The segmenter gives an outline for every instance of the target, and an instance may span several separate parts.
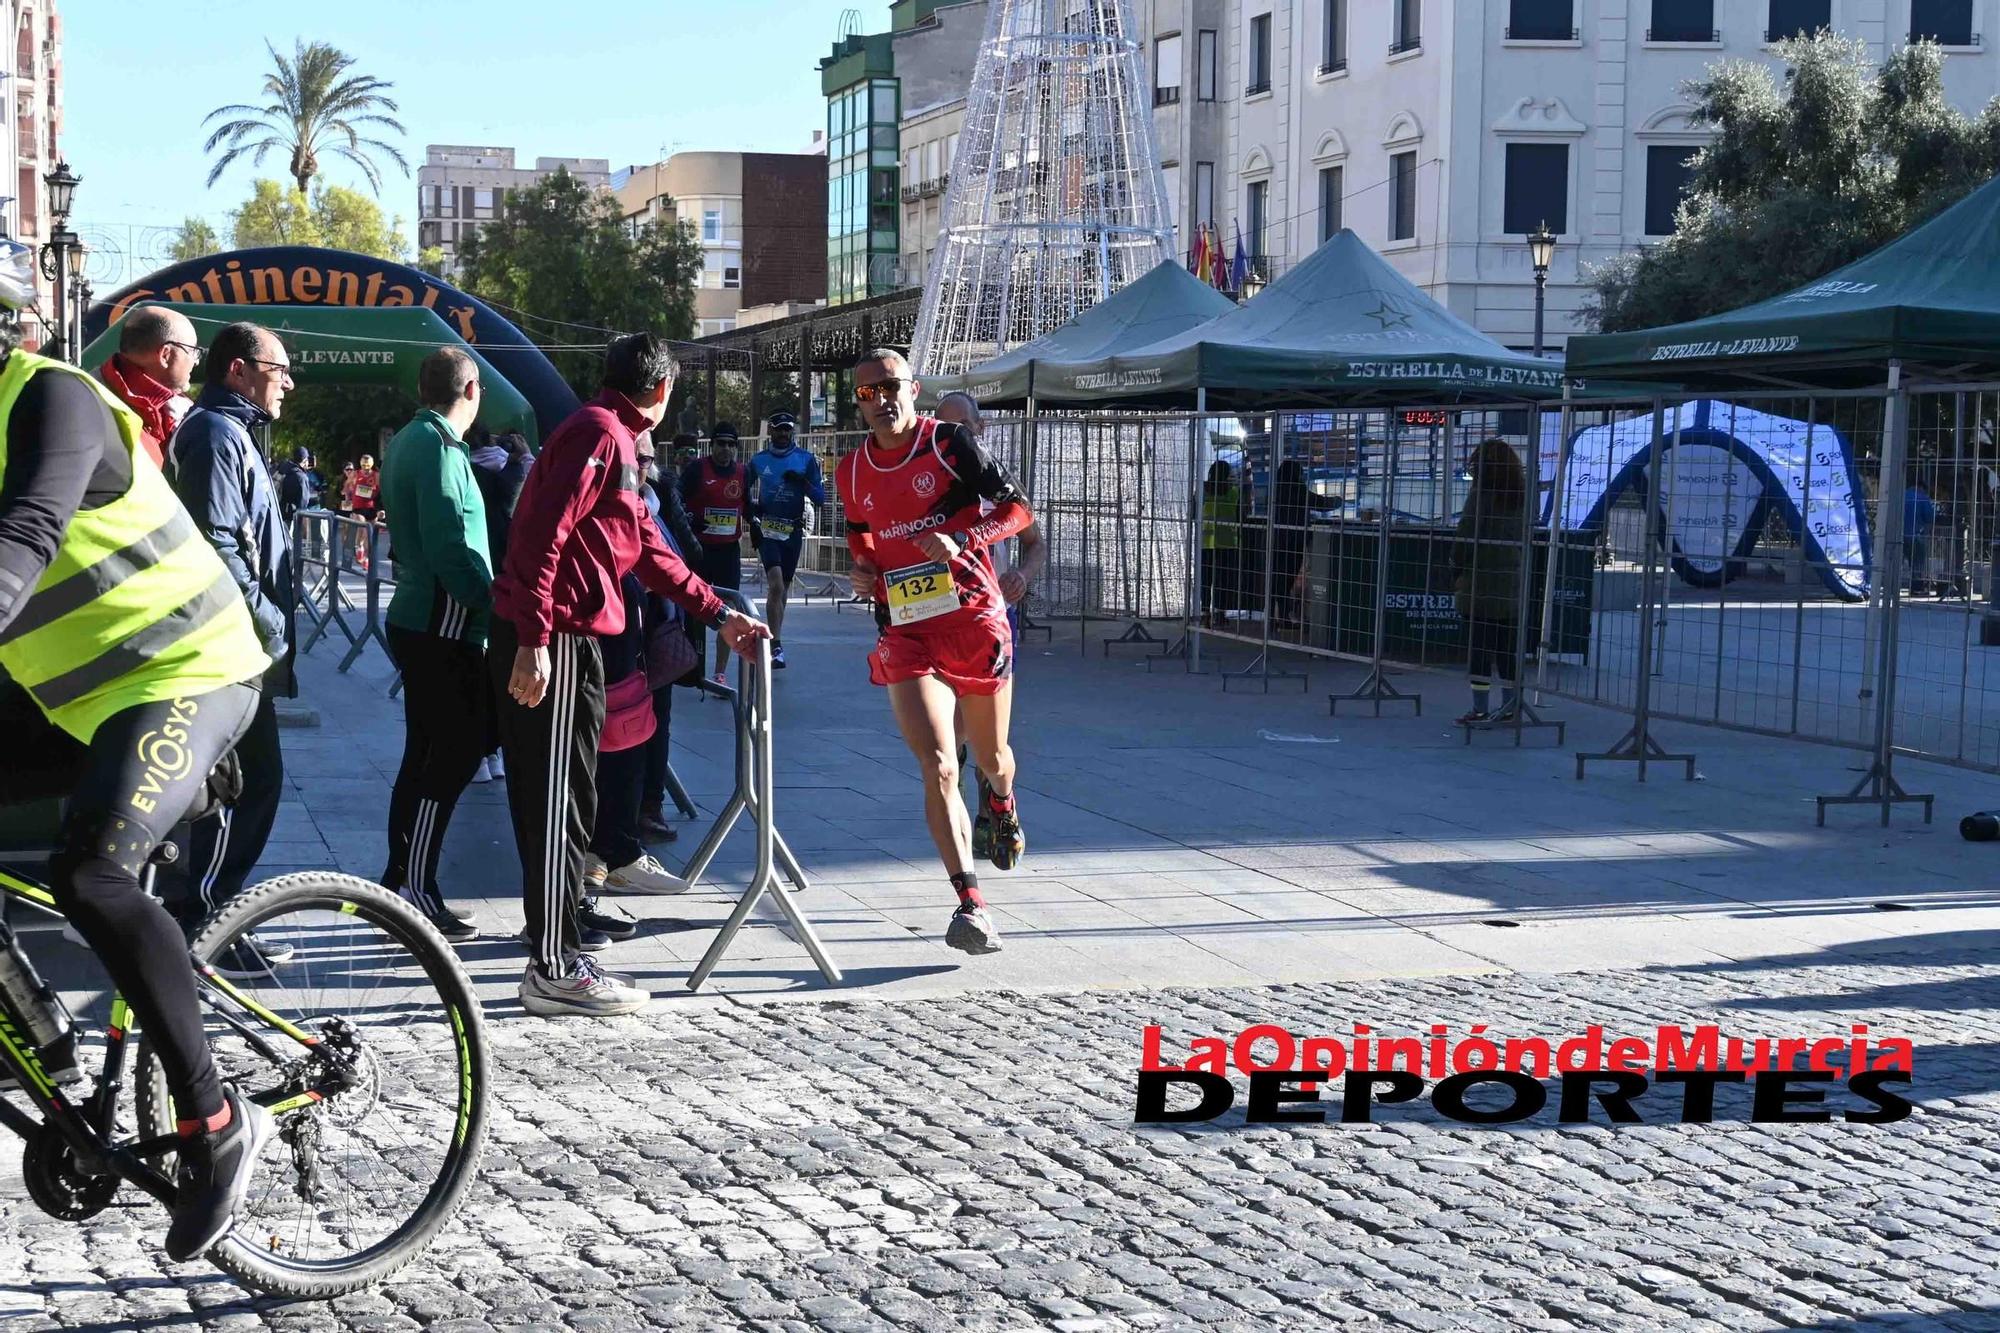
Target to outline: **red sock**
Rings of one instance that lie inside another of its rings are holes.
[[[214,1115],[205,1119],[182,1119],[177,1122],[177,1133],[183,1137],[191,1137],[200,1132],[216,1133],[229,1125],[232,1119],[232,1109],[225,1098],[221,1110]]]
[[[1004,796],[996,792],[989,791],[989,806],[996,813],[1010,813],[1014,810],[1015,798],[1011,792]]]
[[[978,887],[976,873],[967,872],[950,876],[954,890],[957,894],[961,907],[984,908],[986,905]]]

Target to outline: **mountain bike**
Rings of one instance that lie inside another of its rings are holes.
[[[275,878],[243,893],[209,918],[189,948],[207,1036],[221,1078],[272,1115],[277,1124],[232,1230],[206,1257],[254,1291],[296,1298],[332,1298],[376,1283],[420,1254],[459,1207],[475,1175],[486,1132],[488,1058],[479,1002],[452,949],[414,908],[381,887],[344,873],[306,872]],[[0,1095],[0,1123],[24,1140],[23,1173],[31,1198],[52,1217],[81,1222],[105,1210],[124,1183],[171,1205],[175,1192],[175,1119],[163,1076],[128,1003],[112,995],[100,1073],[70,1090],[45,1067],[22,1016],[0,991],[0,1075],[10,1072],[31,1109]],[[14,866],[0,865],[0,892],[8,904],[57,911],[51,890]],[[224,977],[215,965],[253,930],[272,958],[292,948],[285,962],[265,962],[249,977]],[[130,1072],[136,1133],[123,1126],[122,1090]],[[11,930],[0,927],[0,941],[18,962],[26,958]],[[173,858],[169,842],[147,867],[148,887],[155,867]]]

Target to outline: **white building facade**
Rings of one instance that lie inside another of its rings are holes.
[[[418,249],[442,249],[446,274],[456,273],[459,245],[484,225],[502,215],[506,190],[528,188],[561,168],[592,189],[609,189],[611,169],[608,159],[565,157],[539,157],[532,168],[517,167],[513,148],[459,145],[427,145],[425,161],[418,171]]]
[[[1955,106],[1974,115],[2000,90],[2000,54],[1983,37],[2000,33],[2000,0],[1147,0],[1135,7],[1155,75],[1155,122],[1185,254],[1200,220],[1215,223],[1232,252],[1239,232],[1266,279],[1276,276],[1346,225],[1455,313],[1510,347],[1529,349],[1533,334],[1533,277],[1524,236],[1545,220],[1560,238],[1548,285],[1547,350],[1559,351],[1587,294],[1580,278],[1588,267],[1667,235],[1688,174],[1685,157],[1707,139],[1682,88],[1723,58],[1776,62],[1772,38],[1824,26],[1864,40],[1874,61],[1928,32],[1947,49],[1946,89]]]
[[[40,247],[53,228],[44,178],[58,163],[63,114],[62,29],[57,0],[0,0],[0,16],[14,39],[4,54],[7,96],[0,104],[0,114],[11,114],[12,128],[0,141],[6,169],[0,181],[0,232]],[[21,315],[23,336],[29,348],[40,345],[47,337],[46,323],[54,318],[53,283],[38,272],[37,283],[41,291],[37,313]]]

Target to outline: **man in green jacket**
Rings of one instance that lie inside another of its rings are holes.
[[[474,922],[450,909],[436,880],[442,842],[454,808],[484,754],[488,690],[484,661],[493,579],[484,506],[462,435],[476,419],[481,399],[478,364],[463,350],[445,347],[426,358],[419,370],[419,412],[388,444],[382,475],[383,507],[394,516],[397,586],[387,613],[389,648],[403,680],[406,746],[390,804],[388,865],[380,881],[417,905],[448,940],[468,940],[478,934]]]

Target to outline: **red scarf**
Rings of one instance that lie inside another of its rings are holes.
[[[165,444],[178,424],[169,406],[177,395],[174,390],[123,358],[121,354],[116,353],[99,369],[98,378],[140,417],[142,425],[142,442],[156,465],[163,464]]]

